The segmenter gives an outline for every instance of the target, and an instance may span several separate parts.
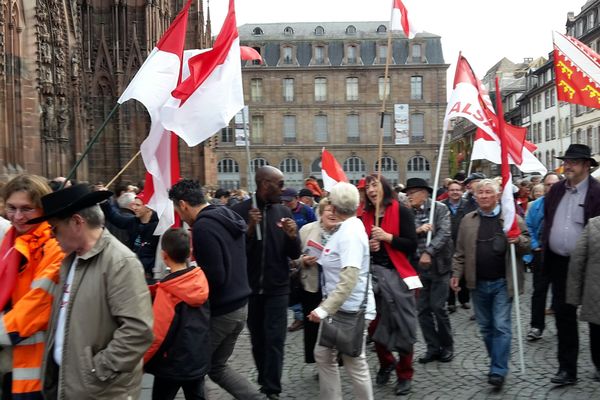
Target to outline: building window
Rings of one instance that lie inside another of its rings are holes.
[[[556,163],[557,163],[557,159],[554,157],[556,157],[556,153],[555,149],[552,149],[551,152],[551,156],[550,169],[555,170],[557,166]]]
[[[262,65],[262,59],[256,59],[251,61],[251,65]],[[253,47],[253,49],[260,54],[262,58],[262,49],[259,47]]]
[[[292,78],[284,78],[283,81],[283,98],[285,102],[293,102],[294,100],[294,79]]]
[[[411,58],[413,63],[420,63],[422,60],[422,46],[419,44],[414,44],[411,46],[412,52],[412,56]]]
[[[424,135],[424,114],[410,114],[410,119],[411,143],[424,143],[425,140]]]
[[[256,158],[252,160],[251,163],[252,172],[255,172],[260,168],[266,165],[270,165],[269,164],[266,159],[262,158]]]
[[[263,35],[263,30],[259,27],[255,27],[252,32],[253,35]]]
[[[283,47],[282,50],[283,54],[282,58],[283,64],[288,65],[292,64],[293,62],[293,49],[290,47]]]
[[[593,148],[593,129],[590,125],[587,129],[587,135],[585,144],[591,148]]]
[[[379,25],[376,31],[378,33],[386,33],[387,31],[387,29],[385,25]]]
[[[284,29],[284,35],[288,36],[292,36],[294,33],[294,32],[293,28],[292,28],[288,26]]]
[[[397,172],[398,170],[398,165],[394,159],[390,157],[382,157],[382,172]],[[375,171],[378,172],[379,170],[379,161],[375,161]]]
[[[550,157],[550,152],[548,149],[545,153],[546,160],[545,164],[548,169],[550,169],[552,161]]]
[[[262,79],[255,78],[257,79],[251,79],[250,82],[251,101],[256,102],[258,102],[262,101],[263,91],[263,84]]]
[[[550,107],[552,102],[551,99],[551,90],[546,90],[544,94],[545,96],[545,107],[546,109]]]
[[[357,64],[358,60],[358,47],[355,45],[350,45],[346,47],[347,55],[347,63],[350,64]]]
[[[315,29],[315,35],[318,36],[323,36],[325,33],[324,28],[321,26],[317,26]]]
[[[315,101],[319,102],[326,101],[327,99],[327,79],[325,78],[315,78],[314,83],[314,89]]]
[[[412,76],[411,79],[411,99],[416,100],[422,100],[423,98],[423,77],[421,76]]]
[[[577,21],[576,26],[576,38],[582,37],[583,33],[584,22],[583,19],[581,19]]]
[[[366,170],[366,165],[364,161],[359,157],[354,156],[345,160],[343,164],[343,169],[347,176],[351,184],[357,184],[360,179],[365,176]]]
[[[264,116],[260,115],[261,116],[252,116],[251,135],[251,143],[263,143],[264,139]]]
[[[360,143],[359,122],[359,115],[351,114],[346,117],[347,131],[347,143]]]
[[[386,63],[388,47],[387,45],[379,45],[378,48],[378,62],[382,64],[384,64]]]
[[[550,89],[550,102],[551,106],[555,106],[556,102],[556,90],[554,87]]]
[[[292,115],[285,115],[284,118],[284,143],[296,143],[296,116]]]
[[[407,166],[407,171],[412,172],[423,172],[430,171],[430,166],[429,162],[425,157],[421,156],[414,156],[408,161]]]
[[[385,95],[385,99],[389,99],[390,95],[390,79],[388,76],[387,81],[383,76],[378,78],[378,84],[379,100],[383,100]]]
[[[285,158],[280,164],[279,168],[284,174],[289,173],[295,173],[302,172],[302,167],[300,161],[295,158]]]
[[[227,127],[221,129],[220,142],[223,143],[233,143],[235,138],[235,131],[231,126],[227,126]]]
[[[315,46],[314,49],[314,64],[321,65],[325,64],[325,50],[324,46]]]
[[[551,140],[550,139],[550,119],[546,119],[544,122],[544,131],[542,134],[542,141],[544,141],[544,135],[545,137],[545,141]]]
[[[555,140],[556,138],[556,118],[554,117],[553,116],[550,120],[550,140]]]
[[[230,158],[226,158],[219,161],[217,167],[217,172],[220,173],[239,173],[239,164],[234,160]]]
[[[346,29],[346,34],[352,35],[356,34],[356,30],[355,26],[351,25],[349,25]]]
[[[314,124],[315,142],[328,142],[327,115],[316,115],[314,120]]]
[[[358,78],[356,77],[349,77],[347,78],[346,79],[346,100],[349,101],[356,101],[359,99],[359,95]]]
[[[393,143],[393,134],[392,136],[393,128],[393,122],[392,115],[387,113],[385,115],[384,113],[383,126],[383,142],[386,143]]]
[[[587,22],[586,27],[587,31],[589,31],[594,28],[595,24],[595,14],[594,12],[590,12],[587,16]]]
[[[543,123],[539,122],[537,124],[537,143],[541,143],[543,140],[542,124]]]

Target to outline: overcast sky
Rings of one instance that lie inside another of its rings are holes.
[[[453,77],[459,50],[467,58],[481,80],[485,72],[504,56],[514,62],[520,62],[526,57],[546,57],[552,49],[552,30],[564,33],[568,12],[573,11],[577,15],[587,0],[402,0],[419,29],[441,36],[445,62],[450,64],[448,76]],[[389,21],[392,0],[236,0],[236,11],[238,26],[248,23],[291,22],[370,21]],[[210,0],[213,35],[218,33],[227,10],[228,0]]]

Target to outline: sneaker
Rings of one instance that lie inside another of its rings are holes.
[[[391,364],[386,367],[380,367],[380,368],[376,376],[376,384],[379,385],[384,385],[389,381],[391,373],[395,368],[395,364]]]
[[[299,330],[303,328],[303,321],[298,320],[294,320],[292,324],[289,326],[287,330],[290,332],[294,332]]]
[[[502,387],[504,383],[504,377],[500,375],[496,374],[491,374],[488,379],[488,383],[493,386],[497,389],[503,388]]]
[[[456,312],[457,307],[455,306],[457,305],[448,305],[447,307],[447,311],[448,313],[452,313]]]
[[[527,336],[527,340],[530,341],[536,341],[542,338],[542,332],[540,329],[536,328],[531,328],[528,333]]]
[[[411,381],[409,380],[404,380],[398,379],[398,380],[395,387],[395,395],[399,396],[402,395],[406,395],[410,393],[411,389]]]

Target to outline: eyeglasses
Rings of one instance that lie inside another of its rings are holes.
[[[19,212],[23,215],[30,215],[36,211],[37,210],[36,208],[26,207],[16,207],[9,205],[6,208],[6,213],[11,215],[15,215],[18,211]]]

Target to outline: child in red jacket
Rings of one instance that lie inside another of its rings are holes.
[[[145,371],[155,376],[152,394],[152,400],[160,399],[165,400],[174,399],[179,389],[183,388],[186,399],[204,399],[204,377],[209,368],[210,352],[209,329],[208,285],[205,275],[201,269],[196,267],[188,267],[187,260],[190,255],[190,235],[183,229],[169,229],[163,236],[161,243],[163,260],[172,272],[150,288],[153,298],[154,324],[153,331],[155,338],[144,357]]]

